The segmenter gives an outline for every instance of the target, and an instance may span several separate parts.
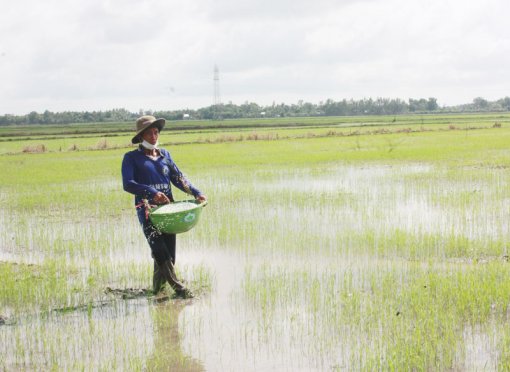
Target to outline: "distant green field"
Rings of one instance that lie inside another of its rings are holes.
[[[381,116],[331,117],[253,119],[213,121],[168,121],[160,140],[161,144],[207,143],[252,140],[322,136],[340,136],[371,133],[396,132],[404,130],[417,131],[485,128],[495,126],[503,126],[510,123],[510,114],[429,115]],[[134,123],[91,123],[89,124],[16,126],[0,127],[0,153],[6,153],[48,151],[65,151],[92,150],[129,147],[134,129]]]
[[[332,117],[328,116],[316,117],[294,117],[270,118],[215,120],[203,120],[173,121],[167,123],[176,130],[196,130],[219,129],[278,127],[289,126],[293,127],[306,126],[356,126],[398,124],[402,125],[423,124],[483,124],[501,122],[510,122],[510,113],[494,113],[480,114],[443,114],[397,115],[375,116],[352,116]],[[44,125],[0,126],[0,137],[29,137],[39,135],[73,135],[103,133],[121,133],[133,131],[134,124],[130,122],[119,122],[117,123],[83,123],[59,125]]]

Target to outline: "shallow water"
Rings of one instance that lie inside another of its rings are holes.
[[[205,178],[200,182],[210,199],[195,230],[178,236],[177,270],[189,280],[199,266],[211,274],[213,287],[193,301],[158,304],[151,299],[117,300],[62,314],[49,309],[21,312],[10,310],[8,315],[13,324],[0,326],[0,364],[8,370],[58,366],[62,369],[103,369],[144,370],[173,365],[175,370],[238,371],[298,371],[357,370],[366,368],[366,350],[384,350],[386,342],[378,340],[382,325],[364,324],[364,319],[346,321],[346,304],[358,300],[361,313],[365,296],[373,290],[372,281],[392,277],[398,290],[413,280],[416,268],[438,259],[432,270],[457,270],[456,259],[469,260],[468,251],[446,250],[443,246],[457,236],[472,242],[472,249],[487,248],[488,256],[504,255],[510,230],[506,216],[510,200],[507,176],[501,170],[488,170],[479,175],[435,168],[426,164],[401,166],[376,165],[363,167],[339,166],[321,169],[276,170],[266,169],[253,177],[242,174],[226,174],[221,178]],[[58,258],[63,264],[75,267],[76,275],[68,280],[76,285],[96,280],[123,288],[150,288],[152,262],[133,209],[107,219],[72,217],[63,214],[47,218],[43,229],[38,216],[0,214],[0,261],[39,264]],[[468,327],[462,334],[464,341],[457,346],[455,366],[461,369],[476,369],[496,366],[497,353],[491,328],[485,325],[475,331]],[[414,252],[411,245],[422,244],[426,252]],[[316,286],[316,298],[304,295]],[[330,308],[323,305],[331,300]]]
[[[3,367],[9,370],[27,370],[58,367],[59,370],[76,370],[82,368],[89,370],[109,369],[120,370],[128,370],[155,369],[161,359],[170,369],[174,366],[181,370],[202,370],[200,362],[190,359],[184,365],[179,362],[187,357],[181,351],[178,326],[179,316],[186,304],[176,303],[158,304],[144,299],[110,302],[93,309],[89,312],[77,311],[61,314],[54,311],[42,316],[33,316],[22,319],[15,325],[4,326],[0,331],[0,340],[2,341]]]

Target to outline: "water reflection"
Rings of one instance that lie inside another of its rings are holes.
[[[48,314],[42,313],[16,320],[17,324],[0,326],[0,370],[31,370],[35,365],[48,367],[43,369],[79,370],[86,366],[87,370],[107,370],[111,369],[128,370],[172,371],[196,372],[204,370],[203,366],[182,351],[179,327],[180,312],[190,303],[182,301],[170,301],[160,304],[155,304],[145,299],[121,300],[87,311],[78,310],[65,313],[52,311]]]
[[[179,331],[179,316],[183,309],[192,302],[189,301],[176,300],[159,303],[151,309],[151,317],[153,321],[154,333],[154,350],[152,356],[149,357],[147,361],[148,370],[153,371],[178,371],[189,372],[204,371],[203,367],[198,361],[183,353],[181,346],[181,339]]]

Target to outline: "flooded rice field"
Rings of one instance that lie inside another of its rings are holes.
[[[198,295],[195,299],[159,301],[150,295],[153,263],[128,195],[122,195],[120,181],[106,180],[81,185],[86,202],[70,199],[65,207],[49,204],[45,209],[0,209],[0,259],[3,285],[0,312],[0,365],[2,370],[77,370],[279,371],[422,370],[495,370],[510,363],[508,321],[510,280],[508,253],[510,192],[508,172],[503,169],[440,168],[427,164],[339,166],[287,170],[266,168],[254,173],[226,172],[221,176],[204,174],[197,182],[209,197],[209,204],[203,211],[200,223],[192,230],[178,236],[176,270]],[[121,206],[118,210],[92,196],[99,190]]]

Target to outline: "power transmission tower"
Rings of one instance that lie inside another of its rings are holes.
[[[221,119],[221,111],[220,113],[221,105],[220,93],[219,78],[219,70],[217,65],[214,65],[214,73],[213,77],[214,85],[214,91],[213,112],[213,119],[217,120]]]

